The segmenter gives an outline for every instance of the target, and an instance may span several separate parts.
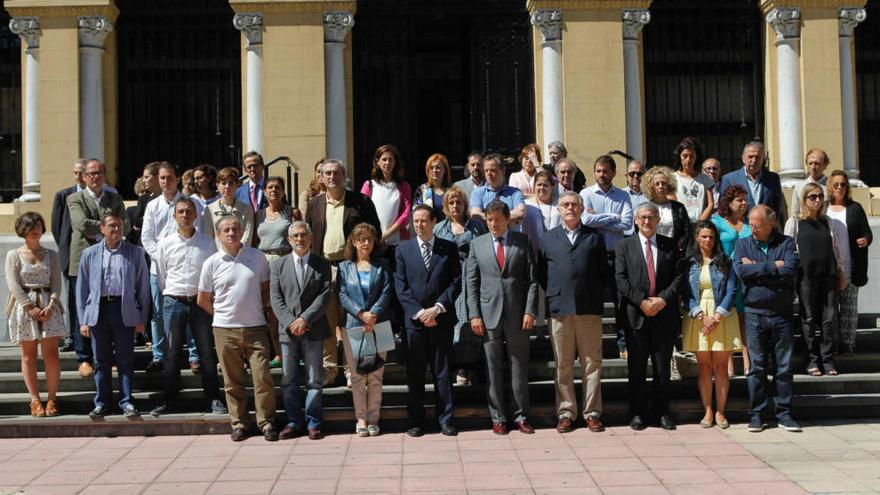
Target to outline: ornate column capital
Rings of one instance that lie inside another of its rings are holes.
[[[89,47],[102,49],[106,38],[113,29],[113,25],[107,17],[99,15],[100,16],[79,16],[77,22],[80,47]]]
[[[867,16],[865,8],[855,7],[842,7],[838,9],[839,32],[839,37],[851,37],[856,26],[867,18]]]
[[[326,12],[323,19],[324,27],[324,41],[328,42],[343,43],[348,33],[355,24],[354,16],[351,12],[343,11],[337,12]]]
[[[249,12],[235,14],[233,20],[233,24],[235,28],[243,33],[248,41],[248,48],[257,45],[262,45],[263,29],[263,13],[258,13]]]
[[[9,28],[12,33],[21,37],[26,42],[28,49],[34,49],[39,48],[40,26],[38,17],[32,16],[24,16],[22,17],[13,17],[10,21]]]
[[[651,18],[650,11],[646,9],[641,9],[637,10],[622,10],[623,32],[623,38],[626,39],[636,40],[642,28],[650,22]]]
[[[801,10],[798,8],[775,8],[766,15],[766,21],[771,24],[777,35],[777,42],[782,41],[785,39],[797,38],[800,36],[801,20]]]
[[[561,10],[555,10],[541,9],[535,11],[531,17],[531,23],[540,30],[542,37],[542,42],[559,41],[562,37],[562,31],[563,19]]]

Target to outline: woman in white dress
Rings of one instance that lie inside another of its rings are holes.
[[[10,341],[19,344],[22,350],[21,369],[30,397],[30,412],[33,417],[54,416],[58,414],[56,395],[60,378],[59,339],[68,334],[63,318],[63,308],[60,301],[61,287],[60,261],[56,252],[42,247],[39,241],[46,230],[44,218],[38,213],[26,212],[15,221],[15,229],[18,236],[25,239],[25,244],[17,249],[8,252],[5,267],[5,277],[10,296],[6,306]],[[37,373],[38,346],[42,346],[42,353],[45,365],[48,398],[45,408],[42,404]]]

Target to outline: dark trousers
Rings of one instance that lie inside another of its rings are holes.
[[[72,276],[65,274],[64,276],[67,282],[67,309],[69,317],[70,333],[70,337],[74,344],[74,347],[78,362],[91,362],[93,357],[91,339],[82,335],[79,330],[80,327],[76,302],[76,290],[77,276]]]
[[[607,261],[608,271],[605,280],[605,299],[608,300],[610,298],[613,303],[615,319],[615,323],[617,334],[617,345],[620,352],[627,351],[625,332],[625,326],[623,323],[624,316],[620,314],[620,297],[617,289],[615,275],[615,252],[612,251],[607,254]]]
[[[835,337],[834,326],[836,318],[836,299],[835,286],[838,281],[834,278],[826,278],[813,281],[805,277],[800,280],[799,290],[800,312],[802,323],[802,331],[809,354],[809,360],[808,369],[817,368],[826,371],[834,369],[833,350]]]
[[[90,327],[91,337],[91,343],[95,365],[95,372],[94,376],[97,392],[94,402],[97,407],[108,407],[112,398],[112,365],[116,365],[119,379],[120,391],[119,408],[132,402],[133,365],[134,353],[134,327],[124,326],[121,311],[121,300],[117,299],[111,302],[101,300],[97,325]]]
[[[652,367],[651,410],[655,417],[668,413],[669,399],[670,367],[675,332],[679,329],[654,317],[645,317],[643,328],[636,330],[627,327],[626,331],[629,405],[631,414],[646,417],[648,411],[647,362],[650,356]]]
[[[288,334],[287,339],[280,342],[281,350],[283,378],[281,384],[283,401],[288,420],[288,424],[296,429],[300,429],[306,427],[310,429],[321,429],[323,421],[322,396],[323,380],[323,350],[324,340],[312,340],[304,336],[295,337]],[[304,395],[300,383],[304,373],[306,391]]]
[[[521,329],[521,321],[506,321],[502,318],[503,326],[493,329],[487,329],[483,346],[485,351],[488,373],[487,395],[490,414],[493,422],[507,423],[505,392],[506,387],[505,368],[509,366],[511,389],[514,403],[513,418],[516,423],[527,420],[530,407],[528,372],[530,351],[530,332],[526,332]]]
[[[165,295],[162,303],[163,323],[166,334],[167,350],[164,356],[163,372],[165,384],[166,400],[176,397],[180,389],[180,369],[187,361],[183,348],[187,345],[186,329],[189,325],[202,363],[201,376],[205,397],[209,403],[219,398],[219,380],[217,370],[217,362],[214,351],[214,340],[212,330],[212,318],[194,302],[184,302]]]
[[[425,422],[424,402],[425,392],[425,374],[428,362],[430,362],[434,378],[435,396],[435,410],[439,423],[450,425],[453,417],[453,405],[450,366],[449,362],[452,349],[452,331],[447,318],[440,317],[437,327],[428,328],[424,327],[417,328],[407,327],[405,343],[407,354],[407,384],[408,390],[407,407],[410,425],[423,427]]]
[[[775,414],[780,419],[790,415],[793,384],[793,376],[791,368],[792,344],[792,332],[788,319],[777,315],[766,315],[750,312],[746,308],[745,317],[745,335],[751,364],[747,380],[752,415],[767,417],[774,413],[773,408],[771,408],[769,394],[771,387],[767,378],[767,367],[771,351],[777,363],[772,386],[775,390]]]

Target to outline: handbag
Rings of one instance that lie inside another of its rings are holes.
[[[359,374],[366,375],[378,370],[384,366],[385,360],[376,352],[370,355],[363,355],[363,346],[367,336],[364,336],[360,343],[358,351],[359,356],[357,362],[356,369]],[[375,332],[369,332],[374,341],[374,348],[378,348]]]
[[[674,347],[671,362],[671,380],[679,380],[689,378],[696,378],[698,375],[698,367],[695,354],[691,352],[679,350]]]

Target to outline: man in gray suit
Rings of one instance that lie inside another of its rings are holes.
[[[505,344],[510,363],[513,395],[516,406],[514,421],[521,433],[532,434],[534,430],[527,421],[529,407],[528,368],[530,346],[529,333],[533,328],[538,307],[536,268],[526,235],[508,230],[510,211],[506,204],[496,200],[488,205],[485,212],[489,233],[478,237],[472,243],[467,262],[467,301],[471,327],[475,334],[483,337],[489,373],[489,408],[493,423],[493,432],[503,435],[508,432],[507,418],[504,411],[504,367]]]
[[[282,440],[300,436],[306,427],[310,439],[316,440],[322,438],[323,343],[331,334],[325,313],[331,297],[331,268],[329,262],[317,254],[311,253],[311,229],[305,222],[295,221],[288,227],[288,240],[294,251],[288,255],[273,260],[270,265],[270,297],[272,308],[278,319],[283,368],[282,391],[288,422],[279,435]],[[304,402],[299,383],[301,359],[305,367],[307,392]]]

